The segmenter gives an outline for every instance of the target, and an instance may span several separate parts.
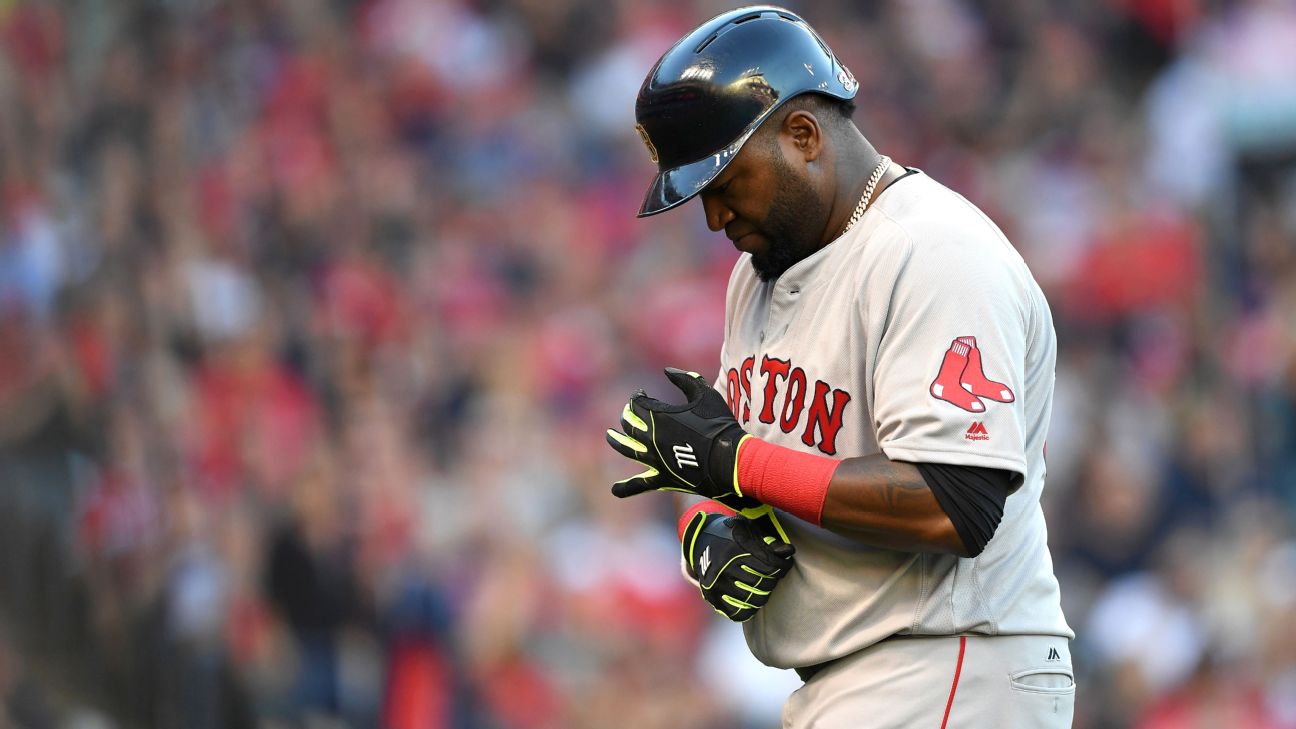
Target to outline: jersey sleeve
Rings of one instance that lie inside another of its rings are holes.
[[[1018,256],[1006,242],[981,232],[970,240],[957,234],[904,238],[886,275],[894,285],[866,285],[866,299],[873,329],[882,332],[873,355],[873,423],[881,450],[892,460],[997,468],[1016,473],[1014,488],[1026,470],[1024,423],[1019,395],[1023,392],[1027,338],[1026,293],[1010,258]],[[879,297],[869,301],[869,289]]]

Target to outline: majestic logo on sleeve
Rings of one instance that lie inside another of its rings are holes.
[[[985,412],[985,407],[982,398],[1003,403],[1012,403],[1015,398],[1008,386],[988,378],[983,371],[981,352],[973,336],[964,336],[954,339],[945,354],[939,372],[928,390],[932,396],[967,411],[976,413]]]
[[[975,441],[980,440],[989,440],[989,434],[982,421],[975,421],[967,430],[965,434],[966,439]]]
[[[752,388],[754,375],[764,379],[756,384],[762,391],[763,406],[757,414],[758,421],[771,425],[777,423],[782,432],[789,434],[800,432],[801,442],[828,455],[836,455],[836,440],[844,422],[844,414],[852,396],[846,391],[834,388],[822,380],[811,381],[803,368],[793,365],[791,361],[763,356],[757,374],[754,355],[744,360],[740,369],[730,368],[727,373],[727,401],[736,418],[742,423],[750,422],[752,415]]]

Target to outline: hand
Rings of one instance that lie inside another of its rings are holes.
[[[791,566],[795,548],[787,539],[769,506],[744,511],[741,516],[728,516],[702,511],[696,512],[685,529],[681,545],[687,571],[697,582],[703,598],[721,615],[736,622],[745,622],[755,616],[756,612],[767,603],[774,587]]]
[[[666,377],[683,392],[689,401],[682,405],[673,405],[649,398],[643,390],[637,390],[623,410],[621,421],[622,432],[607,430],[607,443],[620,454],[641,464],[647,470],[613,484],[612,493],[620,499],[651,490],[680,491],[718,500],[741,509],[734,501],[742,496],[737,484],[736,466],[738,447],[747,434],[736,421],[722,397],[699,374],[666,367]]]

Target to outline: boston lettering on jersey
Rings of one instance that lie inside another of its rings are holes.
[[[784,433],[800,432],[802,442],[828,455],[836,455],[836,439],[844,421],[844,412],[851,399],[850,393],[817,379],[811,384],[805,371],[788,360],[763,356],[757,372],[753,355],[743,361],[740,369],[730,368],[727,373],[727,401],[736,418],[743,424],[750,422],[752,415],[752,392],[753,378],[757,379],[762,405],[756,416],[762,424],[777,424]]]

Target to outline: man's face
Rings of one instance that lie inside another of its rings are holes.
[[[714,231],[724,230],[737,249],[752,254],[752,264],[762,282],[774,280],[796,263],[817,250],[826,217],[826,203],[816,192],[804,173],[787,160],[776,136],[758,132],[726,169],[701,192],[708,225]]]

